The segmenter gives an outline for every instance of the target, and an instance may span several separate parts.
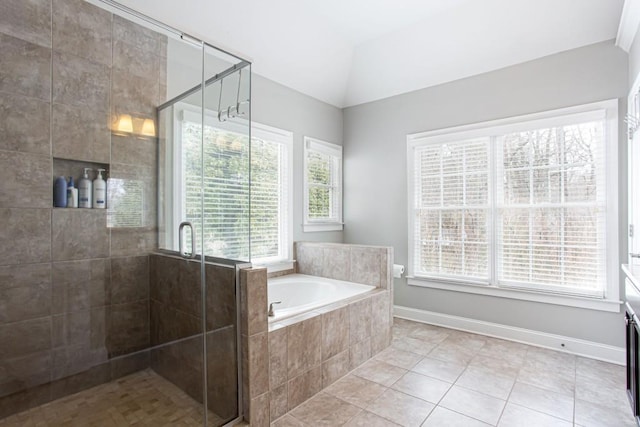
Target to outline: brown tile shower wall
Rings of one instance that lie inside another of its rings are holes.
[[[203,402],[202,365],[203,356],[202,339],[203,322],[202,315],[201,264],[197,262],[169,255],[151,254],[150,258],[151,272],[150,288],[151,338],[151,367],[158,373],[175,384],[199,402]],[[208,409],[227,421],[237,415],[237,375],[236,320],[235,268],[205,263],[206,285],[207,368],[208,382]]]
[[[113,135],[110,130],[114,114],[125,112],[155,115],[155,106],[165,100],[166,38],[80,0],[3,0],[0,6],[0,181],[0,396],[0,419],[10,414],[148,366],[148,353],[112,360],[113,356],[128,354],[149,347],[149,252],[157,247],[157,221],[155,216],[157,140]],[[80,166],[109,164],[109,178],[140,180],[146,193],[142,227],[122,229],[107,228],[107,211],[52,208],[52,179],[54,175],[80,176]]]
[[[245,417],[253,426],[266,426],[337,380],[388,346],[391,341],[392,319],[391,315],[393,284],[391,276],[393,257],[393,248],[334,244],[296,242],[298,273],[342,279],[377,286],[378,290],[269,325],[267,315],[267,282],[265,270],[248,271],[241,275],[243,350],[243,385]]]

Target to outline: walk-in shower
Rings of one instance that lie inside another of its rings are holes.
[[[239,270],[250,266],[249,212],[251,63],[107,0],[77,0],[37,1],[5,0],[0,15],[0,47],[4,55],[0,72],[0,109],[9,116],[0,118],[0,166],[9,178],[0,184],[0,217],[4,226],[0,234],[0,426],[43,421],[123,425],[144,419],[155,424],[224,425],[242,416],[241,368],[239,342]],[[107,169],[107,209],[53,208],[52,180],[58,176],[80,178],[84,168]]]

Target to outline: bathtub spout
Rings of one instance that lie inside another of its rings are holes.
[[[281,301],[278,301],[270,303],[268,312],[268,316],[270,317],[274,317],[275,315],[273,306],[275,305],[273,304],[281,304]]]

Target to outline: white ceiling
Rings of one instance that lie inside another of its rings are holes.
[[[574,48],[615,38],[625,0],[227,0],[119,0],[123,4],[218,46],[239,54],[253,62],[253,72],[338,107],[355,105],[478,74]]]

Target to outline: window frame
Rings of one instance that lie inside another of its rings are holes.
[[[303,164],[303,232],[339,231],[343,230],[343,147],[339,145],[331,143],[314,138],[305,136],[304,141]],[[334,220],[327,218],[323,218],[313,219],[309,217],[309,189],[310,189],[308,177],[308,154],[311,152],[317,152],[331,156],[337,161],[338,166],[336,172],[337,176],[331,178],[337,181],[330,189],[330,196],[333,202],[339,204],[336,210],[338,217]]]
[[[286,148],[286,167],[280,171],[280,178],[287,190],[286,199],[279,199],[279,208],[284,213],[285,221],[279,221],[279,256],[266,258],[250,259],[253,264],[267,267],[269,272],[274,272],[293,268],[292,254],[293,236],[293,133],[289,131],[251,121],[250,139],[257,138],[281,144]],[[184,172],[182,166],[182,122],[191,118],[194,123],[200,123],[202,119],[202,112],[200,108],[181,101],[174,106],[172,126],[173,136],[173,161],[171,165],[171,174],[167,173],[167,178],[174,177],[171,183],[173,191],[172,200],[184,200],[183,184]],[[209,109],[205,109],[203,125],[216,127],[228,131],[242,133],[246,131],[246,124],[240,122],[240,119],[229,119],[224,122],[217,121],[217,112]],[[185,204],[181,203],[173,203],[173,207],[170,213],[171,217],[166,219],[172,224],[172,240],[170,244],[174,246],[178,239],[178,229],[176,219],[184,217]]]
[[[619,280],[618,211],[618,100],[614,99],[599,102],[479,123],[430,131],[407,135],[408,269],[408,284],[415,286],[553,304],[578,307],[611,312],[618,312],[620,308]],[[497,135],[566,124],[568,119],[584,117],[599,110],[604,112],[605,141],[604,139],[606,212],[605,239],[605,270],[606,284],[603,298],[582,295],[560,294],[541,289],[499,286],[497,279],[497,223],[496,179],[498,171],[496,156],[496,143]],[[418,276],[414,270],[415,226],[414,174],[415,148],[431,143],[445,143],[451,141],[460,141],[483,137],[490,137],[489,191],[490,217],[488,223],[489,249],[488,258],[489,282],[462,280],[430,276]]]

